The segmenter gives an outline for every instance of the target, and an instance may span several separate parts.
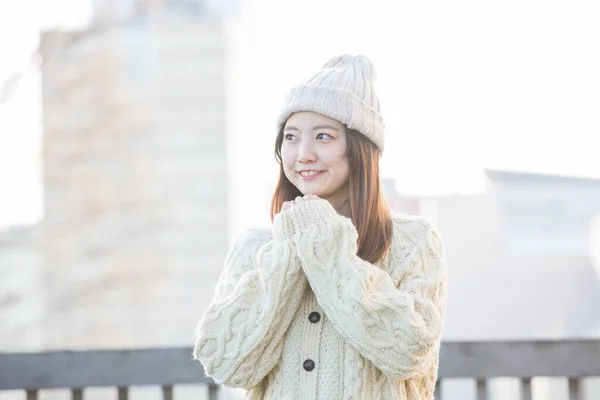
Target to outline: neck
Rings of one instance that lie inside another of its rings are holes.
[[[350,202],[348,198],[347,200],[346,200],[340,204],[334,207],[339,214],[344,216],[350,218]]]

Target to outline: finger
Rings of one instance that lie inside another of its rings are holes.
[[[304,202],[304,198],[301,196],[297,196],[295,199],[296,204],[300,204],[300,203]]]

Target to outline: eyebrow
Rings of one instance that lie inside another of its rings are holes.
[[[331,125],[320,125],[313,127],[313,130],[327,129],[337,131],[339,131],[339,129]]]
[[[337,131],[339,131],[339,129],[331,125],[319,125],[312,128],[313,132],[314,130],[327,129]],[[286,126],[284,130],[286,131],[290,130],[295,131],[299,131],[301,130],[296,127],[292,126]]]

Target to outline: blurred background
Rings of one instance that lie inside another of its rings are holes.
[[[375,63],[388,143],[381,163],[386,193],[395,211],[426,216],[439,230],[445,242],[450,276],[445,340],[600,338],[600,83],[600,4],[594,1],[402,2],[322,0],[289,1],[245,0],[0,0],[0,351],[193,346],[195,325],[210,300],[229,245],[242,230],[269,224],[269,201],[279,172],[273,154],[276,116],[285,92],[338,53],[365,53]],[[536,400],[566,400],[566,382],[544,378],[534,381]],[[517,388],[510,379],[496,379],[489,392],[493,399],[517,399]],[[474,399],[472,386],[452,381],[443,391],[451,399]],[[590,378],[586,385],[588,399],[600,399],[600,382]]]

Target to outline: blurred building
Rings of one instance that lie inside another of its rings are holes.
[[[600,180],[582,178],[488,170],[489,193],[473,196],[452,196],[412,198],[403,196],[393,202],[395,211],[423,215],[437,227],[445,242],[449,272],[447,323],[444,332],[445,340],[497,340],[532,338],[564,339],[569,338],[600,337],[600,265],[594,265],[592,257],[593,246],[600,246],[591,240],[593,221],[600,213]],[[547,400],[562,400],[566,391],[566,380],[540,388]],[[513,384],[492,386],[495,399],[509,400],[517,398],[517,385]],[[470,387],[447,394],[453,398],[469,399],[472,391]],[[600,398],[600,388],[595,385],[592,398]]]
[[[44,141],[43,148],[45,218],[42,225],[41,244],[44,263],[42,280],[47,289],[44,300],[44,348],[136,347],[167,345],[192,345],[196,320],[214,292],[212,288],[227,249],[227,171],[225,85],[225,56],[227,45],[222,18],[210,12],[204,2],[166,1],[97,1],[95,18],[88,30],[81,32],[48,31],[42,36]]]
[[[592,244],[590,238],[593,220],[600,212],[600,180],[488,170],[489,191],[484,195],[431,197],[418,198],[417,213],[425,216],[437,226],[444,238],[452,279],[446,336],[453,339],[547,337],[554,338],[600,336],[600,278],[592,262]]]
[[[4,232],[0,232],[0,270],[2,274],[0,281],[0,351],[7,350],[15,351],[40,348],[43,337],[43,330],[40,324],[43,311],[41,299],[43,288],[40,280],[42,264],[41,255],[36,246],[39,228],[30,226],[14,227]]]

